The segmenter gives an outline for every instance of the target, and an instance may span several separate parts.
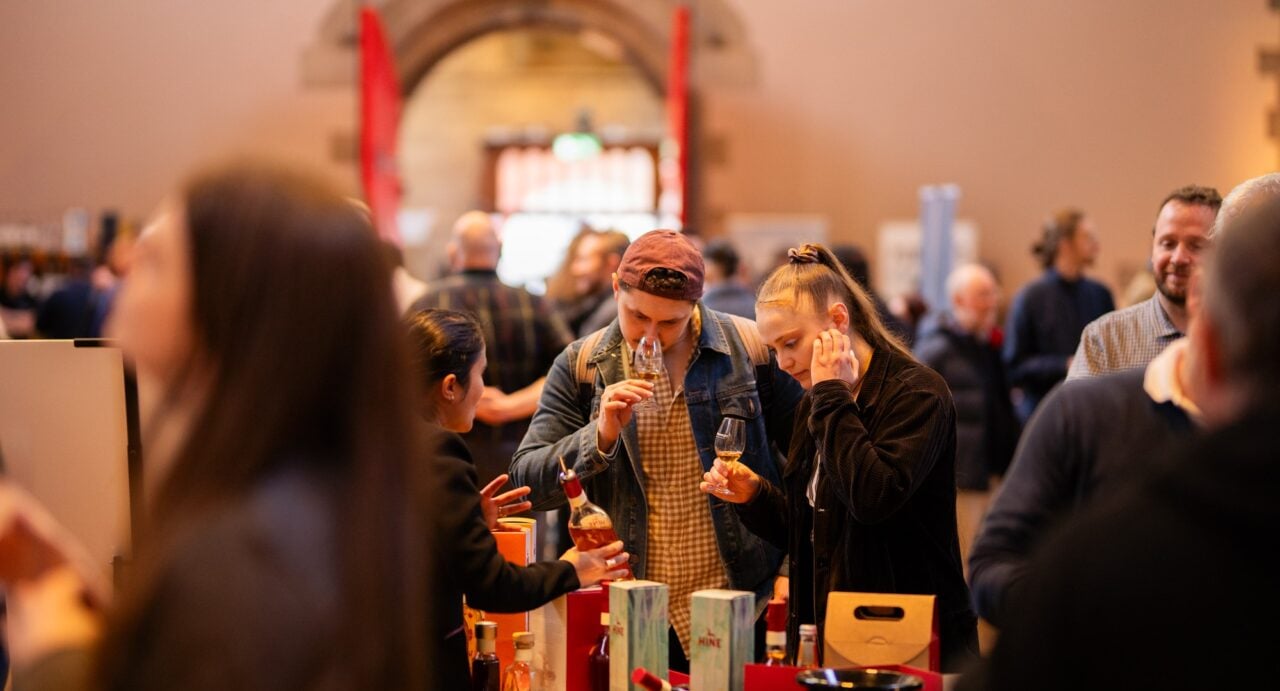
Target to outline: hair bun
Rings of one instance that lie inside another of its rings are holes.
[[[821,263],[821,259],[816,249],[811,245],[807,244],[798,248],[790,248],[787,253],[789,262],[793,264],[812,264]]]

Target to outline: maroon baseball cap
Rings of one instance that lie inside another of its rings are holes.
[[[670,230],[655,230],[644,234],[630,244],[622,257],[617,273],[620,281],[632,288],[641,290],[664,298],[695,301],[701,298],[703,292],[704,266],[701,253],[683,233]],[[644,285],[642,280],[656,269],[663,269],[683,275],[685,281],[665,281],[662,286]]]

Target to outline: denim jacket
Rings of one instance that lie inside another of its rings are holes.
[[[554,362],[527,433],[513,459],[510,472],[514,486],[529,485],[534,510],[550,510],[566,503],[558,482],[558,455],[579,474],[588,497],[607,511],[631,558],[632,570],[641,579],[646,571],[647,521],[646,482],[634,418],[622,431],[620,442],[607,457],[597,449],[597,418],[604,387],[625,378],[623,336],[616,320],[608,326],[591,353],[579,353],[584,341],[573,342]],[[704,470],[709,470],[715,460],[714,437],[723,417],[730,414],[747,420],[747,448],[740,460],[773,485],[779,485],[783,450],[789,448],[794,411],[804,392],[798,383],[779,369],[772,355],[766,365],[755,366],[729,315],[710,310],[698,303],[703,327],[684,383],[692,430]],[[766,600],[781,559],[781,551],[745,529],[731,505],[707,495],[718,545],[732,589],[755,591],[758,604]],[[589,357],[596,367],[591,387],[578,385],[574,365],[578,356]]]

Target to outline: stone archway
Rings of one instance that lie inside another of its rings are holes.
[[[542,25],[574,30],[593,30],[615,38],[660,92],[665,92],[665,76],[672,10],[680,3],[673,0],[386,0],[379,5],[397,58],[403,88],[409,92],[446,53],[467,41],[490,31]],[[749,86],[755,82],[757,66],[754,50],[750,47],[745,27],[726,0],[700,0],[693,4],[690,87],[695,90],[707,86]],[[316,86],[354,85],[358,0],[336,0],[319,28],[317,40],[304,50],[302,61],[304,83]]]
[[[410,93],[442,58],[463,44],[490,32],[531,27],[550,27],[571,31],[593,31],[609,37],[621,46],[626,57],[659,94],[665,95],[672,14],[678,0],[384,0],[379,6],[396,59],[403,91]],[[693,16],[690,51],[690,139],[694,143],[690,155],[687,219],[696,228],[701,218],[700,190],[700,134],[699,91],[709,86],[750,86],[756,81],[757,60],[748,40],[745,26],[725,0],[695,0],[691,5]],[[321,25],[317,41],[305,49],[302,60],[303,83],[312,87],[353,86],[356,82],[357,15],[361,0],[336,0]],[[354,146],[334,146],[335,152],[352,152]]]

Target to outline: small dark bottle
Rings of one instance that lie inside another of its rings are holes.
[[[472,662],[472,691],[500,691],[501,676],[499,659],[496,653],[497,626],[495,622],[489,621],[478,621],[475,626],[475,636],[477,651]]]
[[[590,691],[609,691],[610,683],[609,631],[610,623],[609,612],[602,612],[600,616],[602,631],[600,638],[591,651],[589,658],[589,685]]]

